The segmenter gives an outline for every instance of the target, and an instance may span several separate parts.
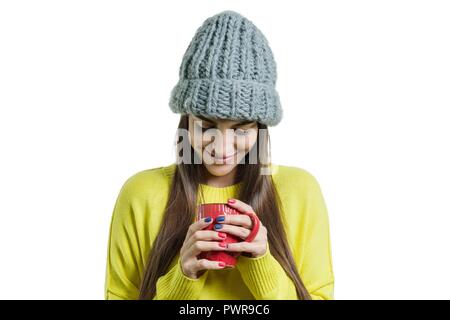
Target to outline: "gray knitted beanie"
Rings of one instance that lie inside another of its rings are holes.
[[[238,121],[247,120],[256,121],[271,126],[275,126],[281,121],[283,114],[278,93],[275,88],[277,75],[275,61],[267,40],[260,30],[249,20],[236,12],[227,10],[210,17],[198,28],[185,53],[179,71],[179,78],[178,82],[171,92],[169,105],[171,110],[175,113],[201,115],[208,118],[228,119]]]

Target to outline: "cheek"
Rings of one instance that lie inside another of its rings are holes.
[[[236,138],[236,145],[238,150],[242,152],[247,152],[253,147],[257,140],[257,133],[252,131],[251,133],[245,136],[239,137]]]
[[[199,133],[197,132],[196,131],[194,135],[194,130],[192,125],[191,124],[189,131],[189,139],[191,146],[195,149],[193,150],[199,151],[201,152],[204,146],[203,145],[202,136],[201,132]]]

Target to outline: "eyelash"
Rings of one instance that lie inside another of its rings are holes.
[[[249,134],[250,132],[250,130],[248,130],[237,128],[239,129],[235,129],[234,133],[240,136],[244,136]],[[202,131],[203,132],[204,132],[209,129],[214,128],[212,127],[201,127],[200,125],[200,127]],[[237,133],[240,132],[242,133]]]

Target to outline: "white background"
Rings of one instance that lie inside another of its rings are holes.
[[[285,115],[281,123],[270,130],[273,162],[305,168],[319,180],[329,210],[336,299],[450,299],[450,272],[450,191],[449,115],[450,99],[450,6],[448,1],[227,1],[1,1],[0,8],[0,299],[103,299],[108,233],[113,206],[120,188],[128,177],[139,171],[172,163],[174,156],[172,143],[179,117],[168,108],[169,95],[178,78],[178,69],[183,55],[196,30],[207,17],[227,9],[238,11],[256,24],[268,38],[278,65],[278,88]]]

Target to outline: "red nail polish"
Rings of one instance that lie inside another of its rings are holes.
[[[226,248],[227,246],[227,244],[225,243],[219,243],[219,247],[220,245],[221,247]]]
[[[223,262],[219,262],[219,266],[222,267],[226,266],[225,265],[225,263]]]
[[[233,203],[237,202],[233,199],[229,199],[228,202],[233,204]]]
[[[226,233],[219,232],[218,234],[220,236],[218,237],[225,238],[227,237]]]

